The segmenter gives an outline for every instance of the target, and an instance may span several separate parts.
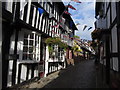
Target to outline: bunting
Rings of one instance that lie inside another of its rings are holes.
[[[89,27],[88,30],[92,29],[92,27]]]
[[[83,29],[83,32],[87,27],[87,25],[85,25]]]
[[[42,8],[38,8],[38,10],[41,16],[42,13],[44,13],[44,10]]]
[[[67,7],[72,9],[75,10],[77,9],[72,6],[73,5],[68,4]]]
[[[82,3],[78,0],[70,0],[78,3]]]
[[[56,27],[57,29],[59,26],[59,24],[57,25],[52,26],[52,28]]]
[[[71,15],[68,11],[64,11],[65,14]]]

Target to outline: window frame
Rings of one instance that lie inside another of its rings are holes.
[[[28,31],[24,31],[23,36],[23,43],[22,47],[24,50],[24,45],[25,47],[26,46],[28,50],[27,50],[25,53],[23,49],[22,52],[22,56],[21,54],[22,61],[40,61],[40,57],[41,53],[40,55],[41,49],[40,51],[41,45],[41,34],[34,32],[30,31],[32,32]],[[28,58],[28,55],[27,57],[25,60],[23,57],[24,54],[29,55],[32,54],[32,59]],[[27,40],[27,44],[25,45],[24,44],[24,40]],[[31,53],[29,49],[30,49],[31,46],[33,49]],[[26,33],[28,35],[26,39],[24,36]],[[31,34],[33,34],[33,39],[31,38],[30,37]],[[34,41],[33,42],[30,46],[30,41]],[[37,60],[37,58],[38,58],[38,59]]]

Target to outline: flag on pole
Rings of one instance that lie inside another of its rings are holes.
[[[78,3],[82,3],[78,0],[70,0]]]
[[[92,29],[92,27],[89,27],[88,30]]]
[[[42,13],[44,13],[44,10],[42,8],[38,8],[38,10],[41,16]]]
[[[73,5],[68,4],[67,7],[72,9],[75,10],[77,9],[72,6]]]
[[[87,25],[85,25],[83,29],[83,31],[86,29]]]
[[[64,11],[65,14],[71,15],[68,11]]]

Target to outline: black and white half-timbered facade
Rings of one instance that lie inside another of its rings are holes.
[[[69,54],[72,55],[72,51],[70,50],[73,45],[73,41],[72,37],[74,36],[74,31],[77,30],[77,29],[70,15],[64,14],[65,7],[63,3],[61,2],[53,2],[49,0],[49,2],[44,2],[44,0],[38,0],[38,2],[33,2],[30,0],[20,0],[20,2],[13,2],[13,0],[6,0],[6,2],[2,2],[2,35],[3,33],[2,42],[2,76],[3,74],[2,83],[2,88],[10,87],[17,84],[24,82],[24,81],[32,79],[36,77],[46,77],[48,74],[58,70],[62,68],[61,67],[65,68],[66,67],[65,60],[65,53],[67,52],[62,52],[64,51],[60,49],[59,50],[57,45],[54,46],[54,49],[58,52],[58,56],[54,58],[54,60],[49,57],[49,54],[48,47],[45,42],[45,39],[49,37],[60,37],[62,41],[62,42],[66,43],[69,47]],[[59,23],[61,27],[56,28],[51,26],[57,25],[60,21],[62,17],[64,19],[64,23]],[[72,27],[71,27],[69,23],[73,22]]]
[[[107,84],[113,87],[119,87],[119,84],[118,83],[120,82],[119,80],[120,64],[120,2],[117,1],[117,2],[109,0],[102,0],[102,2],[96,2],[96,15],[97,21],[95,23],[96,29],[100,31],[99,33],[100,39],[99,37],[100,41],[100,45],[98,47],[99,53],[98,51],[100,58],[99,56],[100,62],[103,66],[104,67],[106,68],[104,70],[103,68],[103,73],[105,76],[104,75],[103,80],[105,80]]]

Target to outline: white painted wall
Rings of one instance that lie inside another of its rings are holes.
[[[46,54],[45,67],[45,73],[44,77],[46,77],[46,75],[48,72],[48,66],[49,54],[48,46],[46,46]]]
[[[22,65],[21,69],[22,67],[21,73],[21,77],[20,82],[22,82],[26,80],[26,75],[27,69],[27,65]]]
[[[112,28],[111,32],[112,36],[112,52],[118,52],[117,43],[117,30],[116,25]]]
[[[113,22],[116,16],[116,2],[111,2],[112,8],[112,22]]]
[[[12,86],[12,72],[13,66],[12,68],[13,64],[13,60],[11,60],[10,62],[9,60],[8,72],[8,77],[7,86],[9,86],[7,87]]]
[[[10,12],[12,13],[12,10],[13,0],[6,0],[6,9]]]
[[[12,71],[13,67],[12,69],[13,64],[13,60],[12,60],[10,61],[9,62],[8,71],[8,75],[7,79],[8,78],[7,84],[8,88],[10,86],[12,86],[12,81],[11,83],[12,79]],[[15,33],[13,33],[12,37],[11,35],[10,44],[10,49],[9,54],[14,54],[14,50],[15,40]]]
[[[112,36],[112,51],[113,53],[117,53],[118,52],[117,39],[117,30],[116,25],[112,28],[111,32]],[[113,70],[118,71],[118,58],[114,57],[113,58]]]
[[[28,3],[28,7],[27,16],[26,23],[29,23],[30,14],[31,4],[31,0],[29,0]]]
[[[110,8],[108,9],[107,18],[107,28],[111,27],[110,26]]]

